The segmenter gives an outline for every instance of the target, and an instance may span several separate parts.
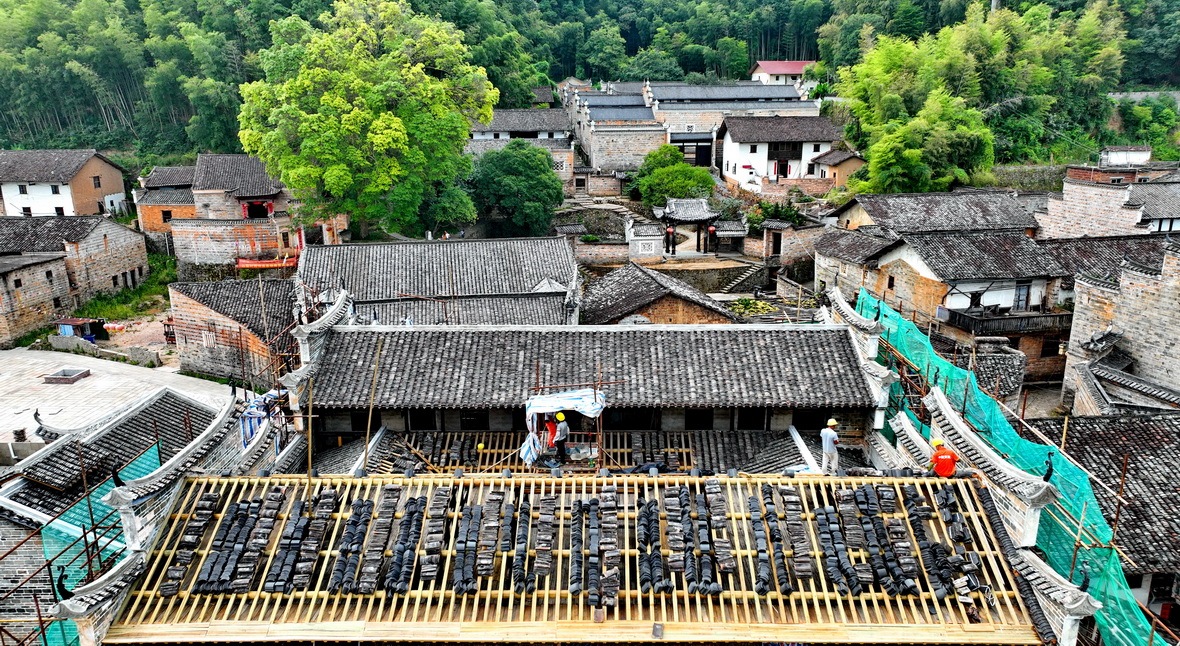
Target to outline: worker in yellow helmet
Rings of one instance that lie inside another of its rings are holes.
[[[568,423],[567,423],[563,412],[558,412],[556,415],[557,422],[556,433],[554,437],[554,444],[556,448],[558,460],[563,464],[567,461],[566,444],[570,430]]]
[[[838,424],[837,420],[833,418],[828,420],[826,428],[820,433],[823,455],[821,471],[826,475],[836,475],[838,471],[838,463],[839,459],[838,452],[839,438],[837,430]]]
[[[933,469],[934,473],[941,477],[952,477],[955,473],[957,464],[959,457],[955,453],[945,446],[942,439],[935,439],[930,443],[935,450],[926,469]]]

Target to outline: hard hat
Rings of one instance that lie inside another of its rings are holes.
[[[932,446],[937,447],[942,446],[944,443],[942,439],[935,439],[931,442]]]
[[[827,426],[837,426],[838,424],[837,420],[833,418],[832,418],[827,421]]]
[[[559,411],[556,415],[556,419],[560,421],[564,421],[565,419],[564,413],[560,412]]]

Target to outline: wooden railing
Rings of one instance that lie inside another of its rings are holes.
[[[946,310],[949,314],[947,324],[972,333],[978,336],[983,336],[1062,331],[1067,330],[1071,327],[1073,313],[1069,312],[1041,314],[1019,314],[988,317],[978,316],[955,310]]]

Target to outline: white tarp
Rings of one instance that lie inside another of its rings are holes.
[[[536,434],[535,424],[537,415],[567,410],[574,410],[587,417],[596,418],[600,416],[605,407],[605,399],[602,393],[593,389],[581,389],[579,390],[533,396],[526,401],[525,412],[526,425],[529,432],[520,450],[520,456],[525,463],[531,466],[542,452],[542,445]]]

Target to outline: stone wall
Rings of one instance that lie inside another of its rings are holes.
[[[798,178],[794,179],[782,178],[773,183],[763,176],[762,181],[762,194],[767,197],[783,197],[789,195],[793,190],[798,189],[809,195],[820,196],[827,194],[834,187],[834,179],[814,177],[810,178]]]
[[[717,293],[733,281],[743,275],[752,266],[743,263],[739,266],[719,268],[685,269],[678,268],[675,263],[648,265],[650,268],[683,281],[705,293]],[[766,284],[767,280],[767,270],[764,265],[761,269],[733,291],[751,291],[754,286]],[[740,289],[745,284],[746,289]]]
[[[1062,165],[1037,165],[994,165],[991,170],[995,186],[1024,191],[1061,191],[1063,182],[1066,172],[1066,167]]]
[[[169,289],[181,370],[194,373],[234,379],[247,383],[256,383],[269,387],[276,376],[267,372],[273,358],[265,341],[239,323],[176,291]]]
[[[589,153],[591,165],[603,171],[628,170],[638,169],[647,154],[667,142],[667,136],[662,126],[619,128],[597,126],[593,130],[589,131],[583,143]]]
[[[1047,205],[1047,212],[1035,214],[1040,226],[1038,238],[1069,238],[1085,236],[1106,236],[1148,233],[1148,228],[1137,225],[1142,217],[1139,207],[1124,207],[1129,191],[1128,185],[1083,182],[1066,178],[1061,199],[1051,195]]]
[[[589,175],[587,185],[587,193],[592,196],[619,196],[623,194],[623,182],[611,175]]]
[[[300,238],[299,231],[293,227],[289,217],[254,219],[239,219],[219,220],[197,219],[173,222],[173,243],[176,256],[180,265],[233,265],[238,258],[271,258],[299,255]]]
[[[16,269],[0,276],[0,349],[10,348],[17,339],[30,332],[49,325],[55,319],[68,314],[72,308],[67,270],[64,259],[55,259]],[[22,286],[16,288],[17,280]]]
[[[239,219],[243,217],[242,207],[243,201],[221,190],[199,191],[194,191],[195,212],[199,218],[208,219]],[[285,189],[272,198],[259,198],[251,201],[273,202],[273,212],[285,212],[289,210],[291,199],[290,192]]]
[[[574,250],[576,260],[583,265],[617,264],[629,262],[629,245],[625,242],[611,242],[585,243],[578,240],[575,245]]]
[[[143,234],[105,219],[85,238],[77,243],[66,243],[66,264],[74,294],[80,299],[77,305],[101,293],[111,293],[138,286],[149,272],[146,243]]]
[[[1130,353],[1135,360],[1134,373],[1144,378],[1166,384],[1180,384],[1180,308],[1180,248],[1173,246],[1167,250],[1161,275],[1154,275],[1123,266],[1120,279],[1120,290],[1114,319],[1116,329],[1122,331],[1124,336],[1119,346]]]
[[[55,601],[50,575],[47,569],[42,571],[0,603],[0,625],[20,641],[39,630],[37,618],[37,607],[39,603],[41,613],[46,614]],[[4,586],[0,588],[6,594],[13,590],[13,586],[31,575],[46,563],[43,542],[39,534],[17,547],[18,543],[29,535],[32,531],[0,517],[0,555],[17,548],[0,563],[3,573]],[[27,643],[40,644],[42,639],[30,639]]]
[[[154,368],[163,364],[157,351],[138,347],[128,347],[122,348],[118,351],[102,348],[79,337],[50,335],[47,339],[51,348],[58,351],[87,355],[114,361]]]
[[[697,304],[672,296],[665,296],[633,313],[646,317],[652,324],[732,324],[732,320],[712,310],[703,307]]]

